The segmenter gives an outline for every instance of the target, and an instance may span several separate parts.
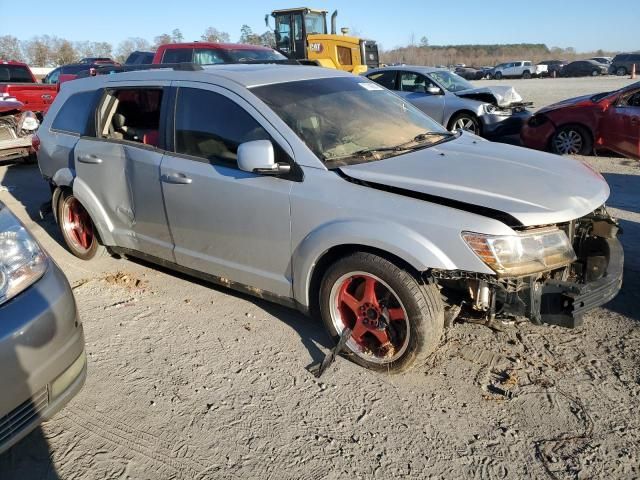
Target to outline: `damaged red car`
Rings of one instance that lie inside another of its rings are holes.
[[[629,158],[640,159],[640,81],[618,90],[569,99],[540,109],[524,125],[520,134],[522,144],[527,147],[542,150],[547,150],[560,154],[572,154],[589,155],[598,151],[611,151]]]
[[[24,111],[24,104],[14,99],[0,100],[0,161],[19,159],[23,159],[27,162],[35,162],[36,158],[32,146],[32,136],[39,126],[39,122],[35,114],[30,111]]]

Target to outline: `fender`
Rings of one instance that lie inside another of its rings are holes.
[[[59,187],[71,187],[73,183],[76,176],[74,169],[68,168],[62,168],[56,171],[52,178],[52,182]]]
[[[101,240],[104,245],[117,245],[112,234],[114,227],[106,212],[103,208],[91,189],[81,178],[75,178],[73,185],[73,195],[77,198],[87,211],[98,231]]]
[[[307,235],[294,251],[292,260],[293,272],[293,287],[294,299],[305,308],[309,307],[309,291],[314,268],[322,256],[332,248],[344,245],[357,245],[379,249],[401,258],[412,266],[418,271],[424,271],[430,268],[450,270],[456,269],[455,263],[441,250],[423,236],[405,226],[389,222],[383,223],[365,219],[344,219],[323,225]],[[388,232],[394,232],[392,237]]]

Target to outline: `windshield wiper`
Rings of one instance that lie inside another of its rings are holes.
[[[430,137],[435,136],[443,137],[442,139],[427,145],[426,146],[434,145],[457,135],[457,133],[445,132],[429,131],[418,134],[411,140],[394,146],[362,149],[345,155],[329,158],[325,157],[324,161],[327,162],[342,160],[349,158],[361,156],[371,156],[381,152],[402,152],[424,147],[424,145],[420,145],[420,142],[422,142]]]

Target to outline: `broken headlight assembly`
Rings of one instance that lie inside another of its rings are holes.
[[[45,254],[31,235],[7,208],[0,204],[0,305],[14,297],[41,278],[47,267],[47,258]]]
[[[484,107],[485,112],[488,114],[507,116],[511,116],[513,113],[512,109],[506,108],[501,108],[491,104],[485,104]]]
[[[462,237],[466,243],[476,255],[500,277],[519,277],[563,267],[575,261],[576,257],[574,250],[565,232],[556,227],[526,231],[515,235],[499,236],[488,235],[470,232],[463,232]]]
[[[21,114],[18,121],[17,127],[19,131],[24,132],[28,134],[33,132],[38,129],[39,125],[39,121],[34,113],[30,111],[26,111]]]

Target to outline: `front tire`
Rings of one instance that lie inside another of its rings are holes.
[[[524,71],[522,75],[522,78],[525,79],[530,79],[531,77],[531,73],[528,71]]]
[[[578,125],[568,125],[557,129],[551,139],[551,148],[553,152],[562,155],[591,155],[593,148],[593,144],[591,136],[585,128]]]
[[[83,260],[88,260],[102,256],[106,253],[105,247],[100,244],[96,228],[89,214],[75,196],[70,191],[63,191],[59,197],[57,208],[57,218],[62,236],[68,248],[73,255]]]
[[[412,274],[386,259],[370,253],[358,252],[343,258],[329,267],[323,278],[320,290],[320,312],[324,326],[336,343],[342,331],[348,327],[353,332],[345,347],[351,360],[362,366],[373,370],[397,373],[405,370],[417,363],[423,363],[438,345],[444,328],[444,309],[438,288],[433,284],[421,284]]]
[[[597,70],[593,70],[591,74],[591,76],[596,77],[600,75],[600,72]]]
[[[481,129],[480,124],[476,116],[466,113],[459,113],[452,118],[449,123],[449,130],[453,131],[461,129],[468,131],[477,135],[481,135]]]
[[[496,80],[501,80],[503,76],[501,72],[496,72],[494,76]]]
[[[619,76],[623,76],[627,74],[627,71],[625,67],[618,67],[616,70],[616,75]]]

